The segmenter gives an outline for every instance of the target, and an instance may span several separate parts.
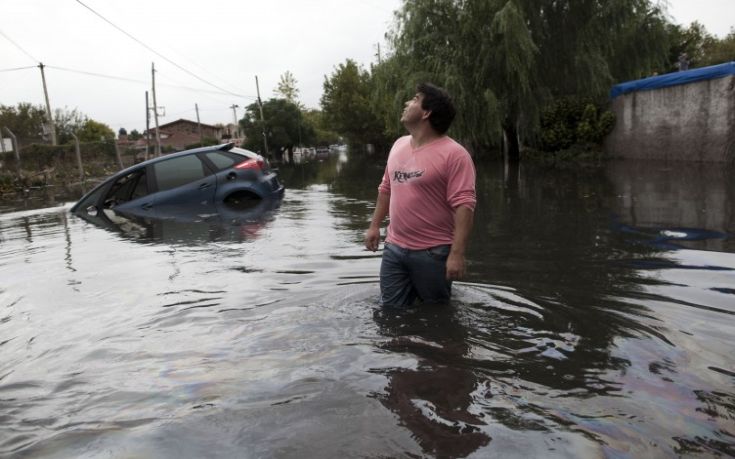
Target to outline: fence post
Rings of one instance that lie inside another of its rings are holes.
[[[117,141],[113,140],[114,145],[117,159],[120,170],[121,170],[124,168],[120,152],[119,147]]]
[[[80,149],[80,145],[78,137],[73,133],[71,133],[72,138],[73,137],[75,144],[76,159],[77,161],[80,177],[80,182],[84,182],[84,173],[81,155]]]
[[[22,179],[21,170],[20,152],[19,151],[20,148],[16,137],[12,131],[6,127],[4,127],[5,131],[9,134],[12,140],[13,148],[15,155],[17,170],[18,177],[19,181]]]

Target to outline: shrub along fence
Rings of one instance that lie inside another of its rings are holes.
[[[82,174],[80,174],[75,143],[54,146],[41,144],[20,145],[19,154],[20,163],[18,163],[15,152],[0,152],[0,191],[7,192],[30,187],[56,185],[70,185],[89,179],[103,177],[120,170],[122,166],[127,167],[137,162],[136,151],[120,148],[119,154],[114,141],[80,142],[79,149],[82,166]]]

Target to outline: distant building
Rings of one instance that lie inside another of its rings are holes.
[[[223,136],[227,134],[225,128],[201,123],[184,119],[179,119],[159,126],[160,137],[162,147],[172,147],[178,150],[181,150],[200,141],[199,126],[201,126],[201,138],[213,138],[218,140],[222,140]],[[150,131],[151,146],[155,145],[155,128],[151,128]]]

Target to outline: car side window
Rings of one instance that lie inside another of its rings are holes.
[[[196,155],[192,154],[163,161],[153,164],[154,174],[158,187],[158,191],[165,191],[203,178],[210,174],[209,171],[202,162]]]
[[[225,153],[216,151],[217,152],[209,152],[204,155],[214,164],[218,171],[226,169],[233,166],[239,162],[243,162],[246,158]]]
[[[139,198],[148,194],[147,183],[145,169],[139,169],[128,174],[116,180],[107,194],[104,203],[104,208],[111,208],[118,204]]]

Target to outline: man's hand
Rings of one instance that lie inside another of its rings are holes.
[[[450,252],[446,264],[446,276],[447,280],[458,280],[464,277],[465,271],[465,260],[464,255]]]
[[[366,248],[371,251],[375,252],[378,248],[380,240],[380,233],[379,228],[375,228],[371,226],[365,233],[364,243]]]
[[[446,276],[447,280],[458,280],[465,276],[465,250],[470,231],[472,227],[474,215],[474,210],[467,206],[462,205],[456,209],[454,218],[455,226],[453,242],[451,248],[446,264]]]

